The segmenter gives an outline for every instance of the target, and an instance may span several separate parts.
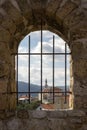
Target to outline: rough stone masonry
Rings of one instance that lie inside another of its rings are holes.
[[[0,0],[0,130],[19,130],[17,129],[26,130],[71,130],[87,130],[87,0]],[[31,111],[25,111],[23,112],[19,111],[15,111],[16,105],[16,95],[10,92],[16,92],[15,73],[15,57],[10,54],[16,53],[18,46],[20,42],[26,35],[32,31],[35,31],[40,29],[41,20],[41,16],[43,16],[43,29],[51,31],[57,34],[66,41],[70,48],[72,53],[71,62],[71,68],[70,73],[71,71],[70,80],[71,85],[70,87],[72,91],[72,102],[73,110],[69,111],[58,111],[50,112],[41,111],[39,112],[35,111],[29,112]]]

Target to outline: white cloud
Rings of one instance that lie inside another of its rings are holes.
[[[23,66],[19,66],[21,67],[18,67],[18,79],[19,81],[23,81],[28,82],[28,67]]]
[[[56,69],[55,70],[55,84],[56,86],[64,84],[65,82],[64,83],[65,79],[64,80],[65,73],[64,68],[62,69],[63,68],[58,68]],[[30,73],[31,79],[31,83],[38,84],[40,84],[40,80],[41,80],[40,74],[41,72],[39,66],[38,68],[32,67],[31,68]],[[52,83],[53,77],[52,68],[43,68],[43,84],[44,86],[44,82],[47,77],[49,85],[53,84]],[[19,75],[19,80],[23,81],[28,82],[28,67],[20,66],[18,71]],[[70,76],[69,69],[67,71],[67,77],[69,77]]]
[[[31,48],[31,53],[40,53],[41,51],[41,42],[39,41],[37,45],[38,46],[35,46],[33,50]]]
[[[20,46],[18,50],[18,53],[27,53],[28,52],[28,48],[26,47]]]
[[[36,56],[32,55],[31,58],[31,68],[30,72],[31,78],[31,83],[40,84],[40,76],[41,70],[40,72],[41,59],[40,61],[41,57],[42,56]],[[64,86],[64,80],[65,82],[64,75],[65,77],[64,64],[63,66],[64,62],[64,58],[66,57],[62,56],[54,56],[56,57],[55,60],[56,64],[55,75],[55,84],[58,86],[63,84]],[[43,84],[44,86],[44,82],[46,78],[48,79],[48,83],[52,85],[53,76],[52,71],[52,63],[53,59],[52,58],[54,57],[47,55],[45,56],[43,56]],[[28,82],[28,56],[19,56],[19,80],[25,81]],[[48,38],[47,42],[45,38],[45,41],[43,41],[43,52],[48,53],[52,52],[53,50],[53,43],[52,34],[45,31],[44,32],[44,36],[45,34],[47,39]],[[64,41],[55,35],[55,52],[59,52],[60,53],[64,52],[65,48],[65,44]],[[33,49],[33,50],[30,51],[33,53],[40,53],[41,51],[41,43],[39,40],[37,44]],[[27,48],[22,46],[20,46],[19,51],[20,53],[27,52]],[[67,72],[68,77],[68,81],[69,83],[70,72],[68,67]],[[40,35],[40,32],[35,32],[34,35],[34,37],[36,37]],[[57,65],[58,63],[59,65],[59,66]],[[69,61],[69,58],[68,59]]]

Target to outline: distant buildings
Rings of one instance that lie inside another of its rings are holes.
[[[70,99],[69,101],[70,96],[68,93],[66,96],[66,101],[67,101],[65,104],[65,94],[62,89],[58,88],[59,87],[55,87],[53,88],[52,86],[48,86],[47,82],[47,78],[45,81],[45,85],[43,90],[42,93],[42,103],[43,103],[40,107],[42,108],[39,108],[43,110],[46,109],[46,110],[49,109],[47,110],[52,109],[50,110],[55,109],[69,109],[69,103]],[[38,99],[40,102],[41,98],[41,93],[39,93],[38,95]]]
[[[38,101],[38,98],[37,97],[33,97],[31,96],[29,97],[29,95],[22,95],[18,98],[18,101],[19,103],[29,103],[29,100],[30,100],[30,102],[35,102],[35,101]],[[29,99],[30,98],[30,99]]]
[[[18,100],[20,104],[21,103],[28,103],[29,101],[29,96],[25,95],[21,95]]]
[[[41,103],[40,106],[36,109],[39,110],[59,110],[63,109],[61,110],[66,109],[70,109],[71,105],[70,106],[71,102],[71,96],[70,94],[66,94],[66,104],[65,101],[65,92],[63,92],[63,90],[61,88],[57,87],[48,86],[47,82],[47,78],[45,81],[45,85],[42,91],[42,94],[40,93],[39,92],[38,97],[32,97],[32,95],[29,100],[29,96],[30,95],[21,95],[18,100],[19,100],[19,103],[29,103],[29,101],[30,99],[30,102],[34,102],[41,101],[42,98],[42,105]],[[42,95],[42,97],[40,96]]]

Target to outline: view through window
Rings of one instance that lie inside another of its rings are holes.
[[[17,94],[18,106],[19,108],[24,107],[24,108],[40,110],[55,110],[66,109],[70,109],[70,102],[71,98],[70,97],[71,93],[70,90],[70,57],[71,53],[68,46],[63,39],[62,39],[57,35],[49,31],[44,31],[43,29],[43,36],[41,40],[41,31],[36,31],[31,33],[24,38],[19,45],[18,51],[18,55],[16,57],[16,72],[17,86],[18,96]]]

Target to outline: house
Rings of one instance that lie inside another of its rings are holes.
[[[37,110],[41,110],[54,111],[55,109],[55,108],[54,104],[42,104],[37,108]]]
[[[18,99],[19,103],[28,103],[29,101],[29,96],[27,95],[21,95]]]

